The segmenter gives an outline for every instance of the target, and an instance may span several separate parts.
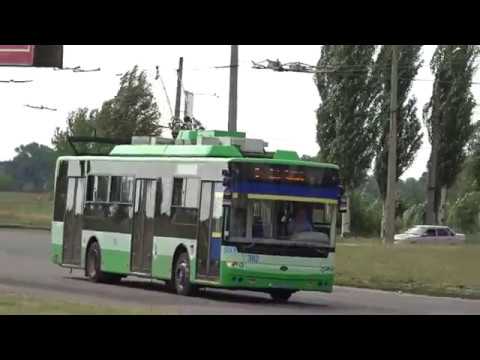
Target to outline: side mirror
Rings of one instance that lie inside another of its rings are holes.
[[[342,213],[346,213],[347,211],[347,203],[346,199],[342,196],[339,200],[339,212]]]

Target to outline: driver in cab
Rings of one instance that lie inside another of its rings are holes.
[[[304,232],[313,232],[313,227],[311,223],[308,218],[307,211],[304,206],[301,206],[296,209],[295,214],[293,218],[288,225],[288,230],[290,234],[296,234]]]

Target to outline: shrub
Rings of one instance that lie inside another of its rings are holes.
[[[367,194],[355,192],[351,196],[351,230],[353,235],[360,236],[379,236],[380,227],[381,225],[382,207],[381,200],[373,198]]]
[[[0,175],[0,191],[9,191],[13,190],[14,184],[14,179],[12,176],[4,174],[5,175]]]
[[[449,212],[448,223],[455,228],[466,233],[474,233],[480,230],[479,224],[480,202],[480,192],[474,191],[476,192],[468,192],[454,203]]]
[[[411,206],[403,213],[402,220],[402,228],[405,229],[409,228],[415,225],[423,224],[424,220],[425,206],[425,202],[415,204]]]

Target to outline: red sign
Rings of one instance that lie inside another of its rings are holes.
[[[0,66],[32,66],[34,62],[34,45],[0,45]]]

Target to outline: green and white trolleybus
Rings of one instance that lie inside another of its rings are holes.
[[[190,131],[181,131],[176,141],[151,137],[134,137],[130,144],[115,146],[108,156],[65,156],[58,159],[56,167],[51,259],[54,263],[66,268],[84,270],[87,277],[96,282],[120,281],[125,276],[136,276],[163,280],[180,295],[190,295],[204,287],[256,290],[269,293],[274,300],[285,301],[295,292],[301,290],[331,292],[333,288],[336,223],[342,190],[336,165],[300,160],[295,151],[266,152],[266,143],[261,140],[246,138],[245,133],[220,131]]]

